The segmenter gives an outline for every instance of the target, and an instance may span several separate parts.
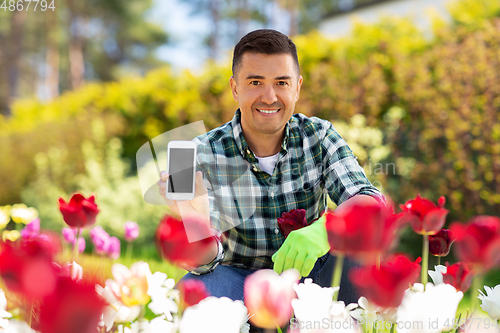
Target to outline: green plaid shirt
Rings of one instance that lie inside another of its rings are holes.
[[[272,176],[260,169],[258,160],[250,149],[243,136],[240,120],[241,115],[239,108],[231,121],[195,139],[198,144],[197,166],[203,173],[209,196],[212,227],[219,233],[224,254],[212,263],[197,269],[193,273],[202,274],[214,268],[220,260],[221,264],[247,268],[273,268],[271,257],[280,247],[285,239],[278,226],[277,219],[285,212],[295,209],[304,209],[309,222],[321,216],[327,208],[327,195],[338,205],[357,194],[366,194],[383,201],[383,196],[369,181],[351,150],[330,122],[315,117],[309,118],[301,114],[294,114],[285,127],[285,137]]]

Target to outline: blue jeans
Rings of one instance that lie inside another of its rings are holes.
[[[221,297],[225,296],[233,300],[244,300],[244,295],[243,290],[245,278],[257,270],[253,269],[238,268],[224,265],[218,265],[213,272],[202,275],[186,274],[180,281],[191,279],[196,279],[204,282],[208,291],[212,296]],[[334,266],[336,261],[336,257],[326,254],[318,259],[313,269],[307,278],[312,278],[314,283],[316,283],[323,287],[330,287]],[[344,259],[342,277],[338,299],[345,302],[346,305],[350,303],[357,303],[359,296],[348,278],[348,272],[352,267],[359,266],[347,258]],[[306,278],[301,278],[302,283]]]

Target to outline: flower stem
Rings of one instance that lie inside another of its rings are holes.
[[[394,327],[395,327],[394,323],[391,323],[390,333],[394,333]]]
[[[437,258],[437,265],[440,265],[441,258],[439,255]]]
[[[75,236],[75,241],[73,245],[73,262],[76,262],[77,256],[78,258],[79,248],[79,241],[80,233],[80,229],[78,226],[77,231],[77,232]]]
[[[340,287],[340,285],[342,273],[343,266],[344,256],[343,254],[338,254],[336,258],[336,261],[332,279],[331,286],[332,288],[339,287]],[[333,296],[333,301],[337,301],[338,297],[338,291],[336,291]]]
[[[479,307],[479,301],[478,297],[479,295],[479,291],[482,287],[483,283],[483,277],[480,273],[474,277],[472,281],[471,300],[472,314],[476,313],[475,312]]]
[[[132,249],[133,245],[132,242],[128,241],[127,243],[126,256],[127,260],[130,261],[132,257]]]
[[[428,276],[427,278],[428,272],[428,266],[429,246],[429,236],[424,234],[423,237],[422,255],[421,276],[421,282],[424,286],[424,290],[425,292],[425,288],[428,281]]]

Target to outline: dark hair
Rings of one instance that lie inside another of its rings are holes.
[[[258,53],[270,55],[279,54],[291,54],[297,68],[297,72],[299,72],[299,66],[296,47],[292,40],[282,33],[278,31],[270,29],[259,29],[249,33],[242,38],[234,48],[232,68],[233,76],[236,70],[241,63],[241,60],[244,53]]]

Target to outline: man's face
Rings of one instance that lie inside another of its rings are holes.
[[[299,75],[292,56],[288,54],[281,54],[269,55],[258,53],[244,53],[239,66],[236,70],[235,77],[231,77],[230,83],[234,99],[238,102],[241,112],[241,122],[244,135],[256,137],[266,135],[281,134],[286,124],[294,112],[295,103],[299,98],[300,89],[303,78]]]

